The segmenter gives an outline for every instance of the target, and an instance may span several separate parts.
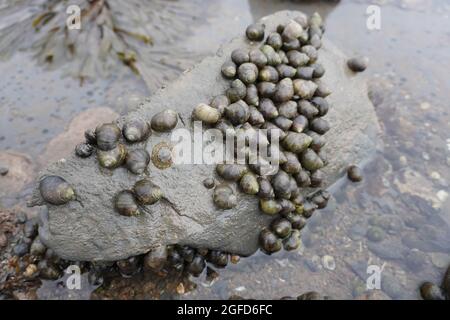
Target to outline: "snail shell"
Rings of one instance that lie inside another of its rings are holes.
[[[80,143],[82,144],[78,144],[75,149],[75,153],[78,157],[85,158],[89,157],[93,152],[94,151],[94,147],[91,145],[87,143]]]
[[[159,201],[163,196],[161,189],[150,181],[146,179],[144,179],[136,182],[133,188],[133,192],[138,202],[145,205],[151,205]]]
[[[151,128],[156,131],[161,132],[165,132],[170,131],[175,128],[178,122],[178,115],[175,111],[168,109],[170,110],[165,110],[158,113],[152,117],[151,122]]]
[[[270,46],[276,51],[277,51],[282,48],[283,42],[282,38],[280,34],[276,32],[272,32],[268,37],[266,41],[266,44]]]
[[[282,246],[282,241],[272,232],[266,229],[265,229],[261,231],[259,238],[259,242],[261,247],[266,253],[270,254],[278,251],[281,250]]]
[[[292,251],[298,249],[300,246],[301,245],[300,234],[299,230],[292,230],[291,234],[283,241],[283,246],[286,251]]]
[[[123,190],[118,193],[115,198],[115,207],[118,213],[124,216],[135,216],[140,214],[140,213],[139,209],[132,192],[127,190]]]
[[[239,66],[238,69],[238,78],[244,83],[248,85],[253,83],[257,80],[259,71],[258,72],[258,68],[255,64],[248,62],[249,63],[244,63]]]
[[[121,135],[121,130],[116,124],[112,123],[109,123],[98,126],[95,131],[96,141],[98,148],[105,151],[111,150],[115,148]]]
[[[254,23],[254,24],[249,25],[246,30],[246,35],[249,40],[254,41],[260,41],[264,39],[265,33],[265,26],[262,24],[258,23]]]
[[[194,277],[198,277],[203,271],[206,266],[205,260],[204,257],[198,254],[197,254],[193,257],[192,261],[187,264],[186,268],[187,272],[188,272],[194,276]]]
[[[222,65],[221,70],[223,76],[229,79],[233,79],[235,77],[237,69],[235,63],[231,61],[227,61]]]
[[[46,176],[40,181],[39,188],[42,198],[47,202],[54,205],[61,205],[75,199],[75,193],[72,187],[62,178],[58,176]]]
[[[231,54],[231,58],[233,62],[237,65],[240,65],[244,63],[249,62],[250,58],[249,57],[249,53],[247,50],[243,49],[235,49]]]
[[[125,162],[125,166],[129,169],[128,170],[135,174],[143,174],[148,165],[150,161],[150,156],[146,150],[139,148],[141,149],[136,149],[128,152],[126,156]]]
[[[206,104],[202,103],[195,107],[192,114],[194,119],[197,120],[201,121],[208,124],[215,124],[219,120],[221,115],[218,109],[212,107]]]
[[[278,214],[281,210],[282,209],[281,206],[276,200],[272,199],[262,199],[264,198],[260,199],[260,208],[263,213],[270,215],[274,215]]]
[[[282,144],[284,148],[292,152],[297,153],[297,154],[302,152],[307,149],[312,142],[312,138],[309,136],[303,133],[298,133],[290,131],[282,141]]]
[[[99,162],[100,166],[105,167],[103,168],[113,169],[118,167],[124,162],[126,157],[127,151],[124,145],[122,144],[117,144],[117,145],[114,149],[106,151],[99,149],[97,149],[97,158]]]
[[[249,118],[250,114],[248,105],[242,100],[236,101],[238,102],[233,103],[227,107],[226,106],[225,113],[226,117],[228,118],[233,125],[237,125],[245,123]]]
[[[234,164],[219,164],[216,166],[216,170],[219,175],[226,180],[233,181],[238,181],[248,172],[248,168],[244,165]]]
[[[230,209],[236,206],[237,204],[237,198],[232,188],[227,185],[223,184],[216,186],[214,190],[213,200],[216,206],[222,209]]]
[[[167,246],[163,245],[156,248],[152,250],[144,256],[144,260],[143,262],[144,268],[149,269],[155,271],[160,271],[164,266],[167,261],[168,255],[168,253]]]
[[[244,174],[242,178],[240,180],[240,185],[244,193],[253,195],[258,193],[259,191],[259,185],[256,176],[252,173],[248,173]]]
[[[142,141],[148,137],[150,133],[151,133],[149,124],[145,121],[140,119],[133,119],[135,120],[131,120],[124,124],[122,132],[123,131],[124,136],[127,141],[132,143],[134,142],[138,142]]]
[[[172,166],[173,162],[173,158],[172,151],[173,148],[169,143],[165,142],[159,142],[152,150],[151,159],[154,166],[161,170],[166,169]]]
[[[306,170],[313,171],[317,170],[323,167],[324,165],[323,161],[320,158],[315,151],[309,148],[307,150],[300,155],[300,160],[302,167],[306,169]]]

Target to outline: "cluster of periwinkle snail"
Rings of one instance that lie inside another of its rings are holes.
[[[123,165],[132,173],[138,175],[145,174],[150,161],[158,168],[167,168],[173,163],[169,152],[170,146],[162,143],[154,148],[151,156],[144,147],[128,149],[126,143],[131,144],[145,141],[151,134],[152,130],[160,132],[171,131],[178,123],[178,114],[172,110],[165,110],[153,116],[150,123],[141,119],[132,119],[125,123],[122,129],[115,123],[107,123],[100,125],[94,130],[85,131],[85,142],[76,146],[75,151],[76,155],[82,158],[90,157],[96,149],[97,160],[100,166],[107,169],[115,169]],[[150,205],[155,203],[163,197],[161,189],[149,180],[144,178],[136,182],[131,190],[121,190],[114,199],[115,207],[118,213],[125,216],[135,216],[140,214],[139,205]],[[62,205],[76,198],[75,191],[61,176],[46,176],[40,180],[40,191],[44,200],[53,205]]]
[[[205,187],[214,188],[213,199],[216,206],[225,210],[233,208],[237,205],[237,196],[228,182],[237,182],[242,192],[260,197],[260,211],[271,216],[282,215],[275,219],[269,228],[262,231],[260,235],[260,244],[263,251],[269,254],[280,250],[283,242],[285,250],[294,250],[300,245],[300,230],[305,224],[305,220],[311,216],[315,209],[325,207],[330,196],[327,191],[321,191],[305,200],[301,194],[301,188],[320,188],[325,177],[322,169],[327,163],[326,157],[321,149],[326,142],[323,136],[331,127],[323,117],[328,113],[329,105],[326,98],[331,92],[320,79],[325,73],[324,67],[317,62],[321,39],[324,29],[321,17],[316,12],[309,19],[302,16],[298,17],[278,26],[276,31],[266,34],[265,25],[258,23],[250,25],[245,32],[250,41],[262,43],[258,47],[250,50],[236,49],[231,54],[231,58],[221,66],[221,74],[232,82],[224,94],[215,96],[209,104],[201,103],[193,111],[193,118],[221,130],[225,135],[247,133],[254,128],[267,129],[266,141],[269,146],[272,138],[278,136],[281,140],[277,159],[281,167],[275,174],[265,175],[262,168],[267,164],[260,157],[255,164],[218,164],[216,168],[217,174],[227,182],[216,185],[212,182],[204,181]]]

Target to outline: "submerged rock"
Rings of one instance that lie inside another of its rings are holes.
[[[123,167],[108,172],[99,167],[95,157],[82,159],[72,155],[64,161],[51,165],[39,175],[57,175],[63,178],[74,188],[77,198],[63,206],[55,206],[48,204],[49,214],[42,222],[40,232],[41,240],[61,257],[72,260],[117,260],[145,253],[157,247],[175,243],[196,248],[204,247],[246,256],[257,251],[259,232],[270,223],[271,217],[260,213],[257,197],[236,191],[237,205],[226,211],[216,206],[212,200],[213,189],[207,190],[201,182],[211,177],[218,181],[224,181],[215,171],[215,165],[200,164],[192,165],[173,165],[167,168],[158,168],[151,162],[148,168],[150,180],[161,188],[165,198],[153,205],[140,207],[142,215],[135,217],[124,217],[115,213],[112,200],[117,192],[131,188],[138,178]],[[326,167],[322,169],[324,176],[323,187],[328,187],[344,174],[349,164],[362,162],[374,153],[377,133],[379,129],[373,106],[368,99],[366,83],[348,75],[342,67],[346,62],[345,56],[332,44],[324,38],[319,61],[327,71],[322,80],[334,89],[328,100],[333,105],[326,117],[332,128],[325,134],[327,141],[323,151],[333,156]],[[156,92],[149,101],[140,106],[137,110],[119,119],[117,123],[120,127],[129,119],[150,119],[160,111],[171,109],[178,113],[178,128],[188,129],[192,134],[193,128],[189,120],[195,106],[209,101],[215,96],[223,94],[230,82],[220,76],[221,67],[233,50],[241,48],[252,49],[258,47],[247,42],[244,34],[221,48],[216,55],[205,60],[167,87]],[[275,30],[278,25],[303,13],[284,11],[261,19],[267,30]],[[144,147],[151,151],[150,147],[170,142],[170,132],[157,132],[150,137],[147,143],[134,143],[129,149]],[[306,187],[302,192],[305,196],[315,190]],[[34,198],[34,204],[43,204],[42,199]]]

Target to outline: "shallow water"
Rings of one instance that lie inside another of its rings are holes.
[[[216,51],[219,46],[243,30],[250,22],[278,10],[296,9],[311,13],[317,10],[325,17],[327,29],[325,35],[348,55],[363,54],[370,58],[370,67],[360,77],[369,80],[370,92],[382,129],[379,148],[375,159],[365,167],[364,181],[355,185],[345,180],[334,190],[332,199],[326,209],[317,212],[310,220],[302,236],[304,245],[297,253],[282,252],[269,256],[259,253],[219,271],[220,277],[212,284],[206,281],[204,275],[193,281],[197,288],[181,296],[173,293],[173,285],[155,285],[155,277],[138,277],[121,281],[95,297],[144,298],[189,298],[226,299],[233,295],[249,298],[275,299],[290,295],[295,296],[311,290],[336,298],[364,298],[364,292],[381,299],[418,299],[417,287],[424,280],[439,282],[450,261],[450,201],[448,197],[450,172],[450,119],[448,103],[450,88],[447,71],[450,66],[450,5],[444,1],[383,1],[381,8],[381,31],[369,31],[366,27],[366,11],[369,1],[316,2],[255,0],[241,1],[237,0],[219,1],[210,1],[206,17],[199,18],[184,39],[177,42],[177,46],[192,52],[195,59]],[[12,149],[34,156],[40,153],[52,136],[62,131],[73,116],[84,109],[106,105],[123,114],[135,106],[137,97],[148,96],[152,91],[143,82],[127,71],[113,79],[102,79],[80,86],[76,80],[62,77],[58,70],[43,71],[27,53],[20,53],[0,64],[3,76],[0,80],[0,110],[1,114],[0,149]],[[92,287],[76,295],[61,287],[59,282],[45,281],[38,293],[39,298],[89,298]],[[367,265],[383,266],[381,290],[366,291]],[[324,267],[324,261],[334,260],[335,268],[329,263]]]

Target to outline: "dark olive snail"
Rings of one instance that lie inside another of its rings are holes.
[[[97,158],[99,162],[100,166],[104,167],[105,168],[112,169],[116,168],[120,166],[124,163],[127,153],[127,150],[123,144],[117,144],[115,148],[106,151],[101,149],[97,149]]]
[[[355,165],[351,165],[347,170],[347,174],[349,179],[354,182],[359,182],[363,180],[363,177],[361,169],[357,166]]]
[[[136,182],[133,188],[134,195],[138,202],[144,205],[151,205],[157,202],[162,198],[163,194],[160,188],[151,182],[151,180],[143,179]]]
[[[160,246],[152,250],[144,256],[144,259],[143,264],[144,268],[155,271],[159,271],[163,268],[167,261],[168,257],[168,251],[167,246]]]
[[[116,147],[121,135],[121,130],[116,124],[110,123],[108,124],[103,124],[96,128],[95,134],[97,147],[101,150],[108,151],[113,149]]]
[[[118,193],[115,198],[115,207],[118,213],[124,216],[136,216],[140,214],[140,211],[135,199],[135,198],[132,192],[127,190],[125,190]]]
[[[262,249],[269,254],[276,252],[281,250],[282,246],[282,240],[280,239],[272,232],[269,230],[265,229],[263,230],[262,230],[259,237],[259,241]]]
[[[70,201],[75,199],[75,193],[72,187],[62,178],[58,176],[46,176],[40,181],[39,186],[40,193],[43,199],[47,202],[54,205],[62,205]]]
[[[264,25],[259,23],[255,23],[248,26],[246,30],[246,35],[249,40],[254,41],[260,41],[264,39],[264,31],[265,27]]]
[[[219,110],[208,105],[203,103],[201,103],[194,108],[192,115],[194,119],[194,120],[198,120],[203,122],[207,124],[213,124],[217,123],[221,116],[221,114]]]

